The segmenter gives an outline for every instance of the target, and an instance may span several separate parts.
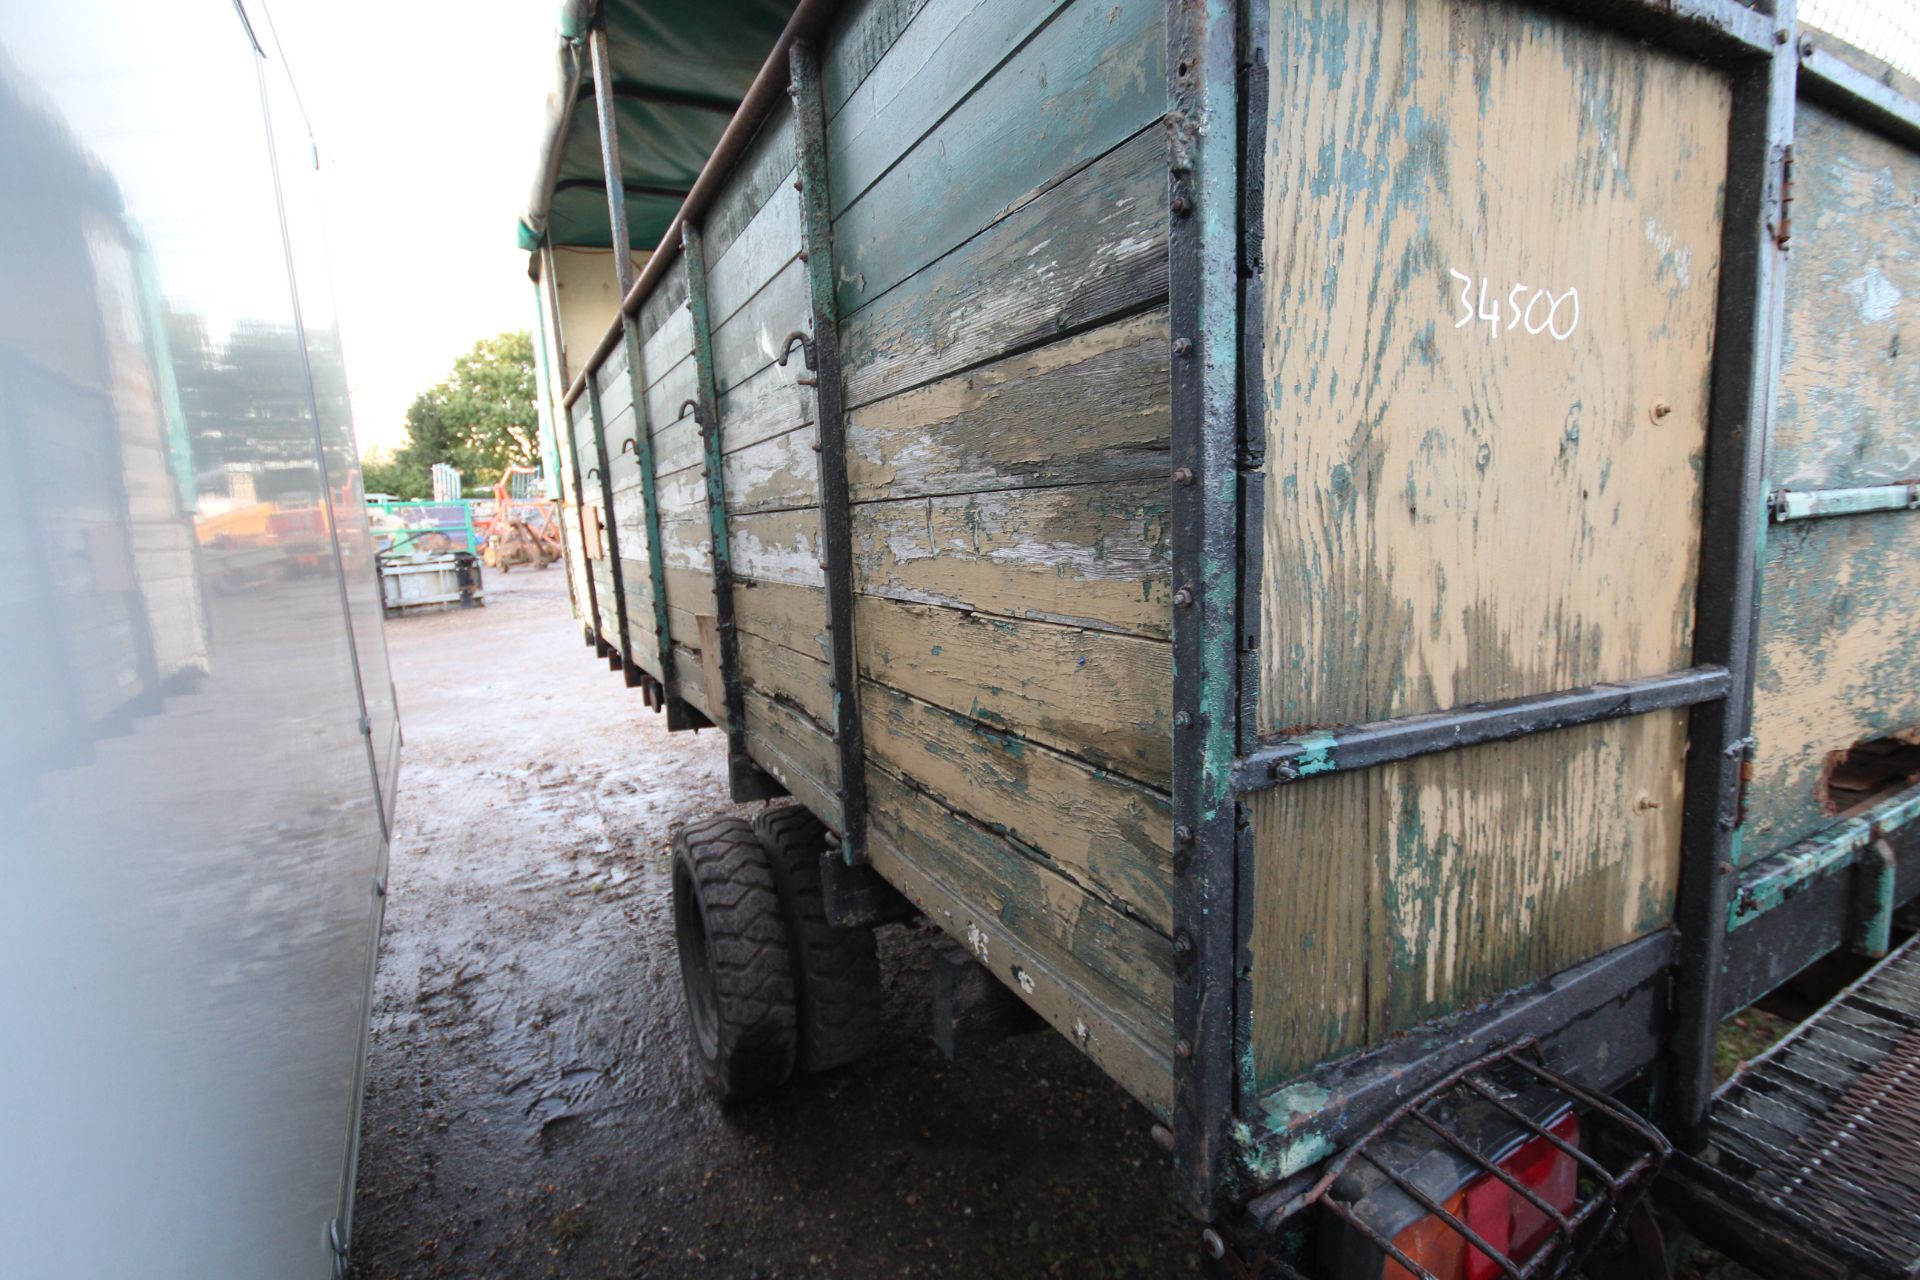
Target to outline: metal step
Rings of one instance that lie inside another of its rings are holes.
[[[1709,1242],[1764,1275],[1910,1277],[1920,1270],[1920,936],[1903,945],[1768,1051],[1747,1064],[1717,1092],[1710,1121],[1708,1149],[1698,1158],[1678,1161],[1673,1170],[1690,1227]]]

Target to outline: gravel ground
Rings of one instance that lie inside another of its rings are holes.
[[[386,922],[376,988],[354,1227],[354,1274],[365,1280],[421,1277],[1178,1276],[1194,1274],[1196,1229],[1166,1198],[1167,1161],[1148,1139],[1149,1115],[1054,1034],[1028,1035],[967,1064],[949,1064],[927,1039],[927,933],[901,925],[880,931],[887,1015],[881,1047],[852,1068],[797,1080],[770,1098],[723,1110],[701,1090],[687,1058],[669,899],[666,846],[673,824],[727,808],[720,736],[673,734],[582,645],[558,568],[489,575],[486,609],[393,621],[386,629],[406,737]]]

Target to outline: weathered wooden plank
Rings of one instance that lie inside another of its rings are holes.
[[[808,425],[727,454],[724,461],[730,513],[748,514],[758,511],[791,509],[819,504],[819,460],[815,446],[817,438],[814,426]]]
[[[1030,618],[1166,638],[1170,629],[1169,538],[1165,481],[1148,481],[1108,486],[1075,486],[862,504],[853,511],[855,587],[863,593],[1013,617]]]
[[[804,370],[797,351],[787,366],[769,365],[721,395],[718,402],[723,430],[723,442],[727,453],[737,452],[770,438],[814,421],[813,394],[795,380]]]
[[[848,420],[849,484],[854,501],[1046,485],[1125,481],[1167,475],[1170,434],[1168,316],[1156,308],[854,410]]]
[[[790,183],[795,163],[792,107],[783,100],[777,104],[723,184],[722,189],[702,218],[705,242],[716,263],[726,254],[779,188]]]
[[[759,693],[743,691],[750,755],[828,826],[838,831],[841,818],[837,794],[838,760],[830,737],[809,719],[790,708]]]
[[[1145,307],[1167,295],[1166,141],[1163,129],[1145,131],[986,230],[843,322],[842,347],[848,405],[856,407],[1017,349]]]
[[[739,578],[801,586],[823,586],[818,509],[810,508],[744,515],[730,522],[730,538],[734,576]]]
[[[822,42],[822,80],[824,104],[829,114],[838,111],[864,80],[928,0],[856,0],[835,17],[831,37]]]
[[[594,370],[594,380],[600,394],[603,418],[612,418],[620,408],[631,404],[631,387],[627,372],[628,364],[625,343],[615,346],[603,363]]]
[[[1769,481],[1771,488],[1824,489],[1897,482],[1920,477],[1920,366],[1907,348],[1920,328],[1920,154],[1803,102],[1796,122],[1793,227],[1782,344],[1780,388],[1770,436]]]
[[[668,267],[638,310],[639,332],[645,353],[645,346],[670,318],[676,312],[683,308],[687,297],[685,264],[676,258]],[[645,358],[650,373],[655,367],[653,354],[646,351]]]
[[[651,382],[645,395],[650,432],[657,438],[663,436],[677,423],[693,423],[692,411],[682,412],[688,401],[694,399],[697,388],[697,368],[689,349],[658,372]],[[655,375],[655,367],[649,364],[649,375]]]
[[[1756,744],[1740,860],[1756,861],[1832,823],[1820,790],[1830,757],[1865,739],[1901,735],[1920,739],[1920,609],[1920,513],[1897,511],[1773,525],[1765,548],[1753,732]]]
[[[1052,870],[1016,851],[1004,838],[949,811],[880,768],[870,769],[873,865],[1052,1024],[1145,1104],[1164,1116],[1171,1104],[1171,945],[1144,924],[1111,909]]]
[[[715,718],[712,702],[707,696],[702,676],[703,668],[700,653],[675,643],[673,650],[674,675],[671,684],[675,694],[711,720]]]
[[[862,681],[861,707],[868,757],[956,810],[1026,846],[1084,891],[1171,937],[1171,807],[1165,794],[1105,772],[1046,747],[990,729],[961,713],[940,709],[870,681]]]
[[[828,653],[827,612],[823,587],[775,583],[735,578],[736,624],[743,635],[750,633],[825,661]]]
[[[744,687],[801,712],[823,733],[830,733],[833,722],[832,696],[827,687],[828,670],[823,660],[798,651],[743,630],[740,636],[741,675]]]
[[[690,520],[696,511],[704,511],[707,497],[703,467],[697,462],[656,476],[656,490],[662,519]],[[696,435],[694,447],[698,448],[698,439]]]
[[[730,318],[714,330],[714,373],[718,390],[724,392],[736,387],[774,362],[780,354],[780,343],[793,331],[811,332],[812,321],[804,265],[795,258],[784,266]]]
[[[1643,44],[1507,6],[1456,7],[1445,0],[1392,0],[1326,15],[1275,5],[1271,46],[1294,70],[1275,88],[1266,176],[1266,454],[1274,480],[1267,505],[1260,729],[1374,720],[1684,668],[1690,651],[1730,89],[1716,70]]]
[[[711,533],[702,503],[698,512],[661,521],[662,548],[666,564],[678,568],[692,570],[711,577],[712,553]],[[670,601],[673,597],[669,583]],[[707,597],[711,599],[711,586]]]
[[[653,435],[657,480],[690,467],[697,468],[703,463],[703,447],[697,424],[690,414],[678,421],[653,425]],[[663,514],[669,509],[663,506]]]
[[[1255,801],[1252,963],[1254,1073],[1260,1088],[1279,1084],[1337,1051],[1383,1040],[1428,1018],[1538,979],[1670,923],[1678,870],[1686,712],[1663,712],[1425,757],[1344,777],[1338,775],[1263,792]]]
[[[709,273],[709,298],[716,332],[795,258],[800,248],[800,200],[789,172],[727,250],[715,259]]]
[[[1035,4],[982,6],[943,0],[930,6],[915,22],[904,24],[865,79],[842,100],[835,102],[832,62],[828,62],[824,79],[829,119],[827,132],[832,214],[836,219],[856,199],[1057,13],[1069,0],[1045,0]]]
[[[839,309],[846,317],[1068,174],[1160,119],[1166,111],[1164,4],[1156,0],[1077,0],[999,68],[836,218]],[[841,170],[851,169],[862,150],[850,139],[841,159]],[[965,30],[986,30],[990,11],[972,11]]]
[[[1901,348],[1920,322],[1920,155],[1804,102],[1796,125],[1794,230],[1783,338],[1781,384],[1770,441],[1771,488],[1818,489],[1895,482],[1920,475],[1920,368]],[[1754,736],[1757,744],[1741,851],[1743,862],[1764,857],[1830,823],[1819,789],[1828,757],[1863,738],[1920,732],[1920,686],[1912,656],[1920,651],[1920,616],[1911,605],[1920,586],[1920,516],[1892,512],[1771,525],[1763,555]]]
[[[856,603],[857,650],[864,674],[888,686],[1163,789],[1171,784],[1171,651],[1166,643],[1102,631],[986,616],[865,596]]]
[[[684,305],[664,315],[659,328],[643,343],[642,358],[650,392],[655,385],[683,362],[691,358],[692,348],[691,314]]]

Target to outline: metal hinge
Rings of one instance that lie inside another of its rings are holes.
[[[1794,198],[1793,179],[1793,145],[1788,143],[1782,150],[1778,222],[1774,229],[1774,240],[1778,249],[1785,250],[1789,248],[1792,234],[1791,217],[1791,206]]]
[[[1754,754],[1757,744],[1753,736],[1746,736],[1729,745],[1726,751],[1727,759],[1738,760],[1736,791],[1731,816],[1722,822],[1726,830],[1738,830],[1743,826],[1747,815],[1747,797],[1749,785],[1754,774]]]

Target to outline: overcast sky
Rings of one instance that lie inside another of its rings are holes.
[[[531,185],[546,96],[553,83],[554,0],[268,0],[267,7],[306,109],[321,157],[330,253],[360,445],[392,447],[402,439],[405,409],[416,394],[444,377],[453,359],[482,337],[532,324],[532,288],[513,234]]]

